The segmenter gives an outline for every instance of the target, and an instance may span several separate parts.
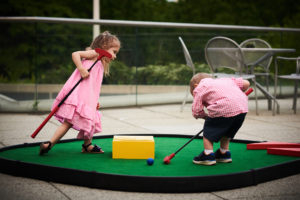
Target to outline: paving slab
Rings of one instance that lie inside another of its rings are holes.
[[[0,193],[1,199],[84,199],[137,199],[206,199],[218,200],[225,199],[300,199],[300,174],[248,187],[231,190],[202,193],[174,194],[148,193],[125,192],[96,189],[54,183],[19,177],[16,177],[4,174],[0,174]],[[202,129],[204,121],[200,119],[196,120],[191,116],[191,104],[184,105],[182,113],[180,110],[182,104],[173,104],[171,105],[158,105],[116,109],[104,109],[101,111],[103,115],[102,122],[103,132],[96,135],[129,134],[170,133],[195,135],[198,131]],[[267,102],[264,100],[259,100],[259,115],[255,115],[255,102],[250,99],[249,104],[250,110],[245,120],[244,124],[236,136],[237,139],[243,139],[265,141],[300,142],[300,109],[298,108],[296,116],[291,109],[292,99],[280,99],[281,114],[273,116],[271,111],[267,110]],[[47,114],[9,113],[0,113],[0,147],[33,142],[39,142],[49,140],[59,124],[53,117],[34,140],[29,136],[47,116]],[[70,130],[63,139],[77,138],[77,131]],[[78,146],[78,152],[82,148]]]
[[[56,199],[63,200],[67,200],[70,199],[63,194],[64,193],[59,192],[57,187],[53,186],[53,184],[42,181],[31,179],[20,177],[16,177],[0,173],[0,193],[1,199],[6,200],[18,200],[16,199],[25,200],[39,200],[37,199],[50,200]]]

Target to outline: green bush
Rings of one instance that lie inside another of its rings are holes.
[[[114,61],[111,63],[110,70],[110,75],[104,78],[103,83],[106,84],[134,84],[135,82],[135,68],[133,67],[129,67],[122,62],[118,61]]]
[[[183,64],[170,63],[167,65],[150,65],[139,67],[128,67],[123,63],[118,61],[114,61],[111,66],[110,71],[110,75],[104,79],[104,84],[134,84],[157,85],[184,85],[189,83],[189,81],[193,74],[191,69],[187,66]],[[209,73],[209,69],[208,65],[204,64],[195,64],[196,72],[204,72]]]
[[[39,79],[38,81],[39,83],[58,84],[62,84],[66,82],[71,75],[74,70],[76,69],[75,65],[71,64],[68,64],[64,67],[58,67],[57,69],[53,68],[47,71],[41,71],[41,69],[38,73],[40,74],[38,75]]]
[[[193,74],[192,70],[185,64],[170,63],[167,65],[150,65],[139,67],[134,66],[130,67],[126,65],[120,61],[112,61],[110,68],[110,76],[104,77],[103,84],[128,84],[151,85],[185,85],[189,84],[190,79]],[[71,74],[75,69],[75,67],[72,63],[63,68],[52,69],[39,74],[40,79],[39,82],[42,83],[65,83]],[[201,72],[210,73],[210,69],[208,65],[203,63],[195,63],[195,67],[196,73]],[[233,71],[229,69],[222,69],[217,72],[224,73],[233,73]]]

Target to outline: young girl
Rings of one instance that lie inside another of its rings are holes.
[[[81,77],[84,79],[70,95],[60,107],[58,111],[55,113],[55,117],[62,123],[55,132],[50,141],[42,143],[41,142],[39,155],[42,155],[50,150],[66,133],[71,127],[79,131],[77,138],[85,140],[83,145],[82,143],[82,152],[87,153],[105,153],[98,145],[92,145],[92,138],[94,134],[102,131],[101,122],[101,114],[98,112],[99,106],[98,100],[100,95],[100,90],[104,74],[105,76],[109,74],[109,65],[110,61],[115,59],[120,47],[120,42],[118,38],[106,31],[94,39],[89,49],[85,51],[77,51],[72,54],[72,59],[77,68],[70,77],[56,98],[53,104],[53,108],[61,102],[61,101]],[[99,48],[107,51],[112,55],[111,59],[104,57],[99,61],[96,64],[89,73],[88,70],[96,60],[99,55],[96,53],[95,48]]]
[[[193,161],[195,164],[212,165],[218,162],[228,163],[232,161],[229,149],[229,142],[235,135],[243,123],[247,112],[248,112],[248,98],[243,91],[246,91],[250,85],[249,81],[238,78],[225,78],[213,79],[209,74],[199,73],[192,77],[190,84],[190,90],[193,97],[192,111],[195,118],[201,118],[205,119],[203,133],[204,131],[203,137],[204,151],[199,156],[195,157]],[[220,147],[214,154],[213,149],[213,142],[220,142]],[[207,114],[204,110],[205,106],[207,110]]]

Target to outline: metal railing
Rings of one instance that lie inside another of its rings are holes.
[[[90,19],[24,16],[12,17],[5,17],[1,16],[0,21],[5,28],[8,23],[13,26],[24,25],[29,26],[33,26],[34,30],[29,37],[27,34],[20,34],[15,38],[8,35],[5,44],[9,45],[11,40],[12,47],[4,46],[0,47],[1,52],[5,52],[14,56],[18,57],[14,51],[14,47],[16,39],[31,45],[32,50],[27,59],[24,55],[21,59],[26,59],[28,65],[32,65],[34,82],[16,84],[8,81],[1,81],[1,74],[0,77],[0,111],[14,111],[18,112],[25,111],[48,111],[51,107],[53,99],[61,87],[63,82],[49,76],[56,70],[54,69],[46,75],[55,80],[51,82],[42,81],[44,70],[51,70],[51,68],[41,63],[40,58],[46,54],[54,59],[58,56],[56,52],[51,50],[45,53],[44,45],[48,43],[56,43],[69,50],[59,54],[59,57],[68,57],[72,50],[78,50],[78,44],[75,42],[64,44],[61,38],[65,39],[70,36],[65,34],[60,27],[56,30],[56,26],[62,26],[73,24],[79,30],[86,25],[90,26],[92,31],[92,25],[98,24],[121,37],[122,47],[117,59],[129,66],[128,69],[132,68],[130,76],[132,80],[122,84],[115,82],[104,83],[101,93],[100,100],[102,103],[102,108],[118,106],[134,106],[150,104],[175,103],[181,103],[185,96],[188,80],[192,73],[185,65],[185,59],[177,36],[181,36],[184,40],[196,65],[196,70],[201,70],[207,66],[204,56],[203,49],[207,40],[213,36],[220,35],[231,37],[240,42],[246,38],[253,37],[270,37],[272,41],[280,42],[280,46],[292,48],[299,50],[299,46],[291,46],[284,41],[291,35],[299,38],[300,28],[267,27],[207,24],[181,23],[141,21],[113,20],[108,20],[102,19],[98,20]],[[148,76],[152,74],[149,70],[154,64],[163,69],[163,65],[167,65],[166,69],[175,68],[173,69],[183,68],[187,71],[180,71],[181,75],[179,79],[187,78],[183,84],[155,83],[150,83],[144,82],[144,76]],[[55,62],[58,60],[63,67],[68,66],[70,71],[75,70],[71,59],[60,59],[48,61]],[[75,40],[85,44],[89,44],[91,37],[82,42],[80,37],[82,33],[77,33],[71,36]],[[19,67],[18,59],[11,59],[9,67]],[[65,81],[70,74],[63,72],[55,75],[61,76],[61,79]],[[151,51],[145,51],[146,45],[152,45]],[[52,33],[44,31],[45,27],[48,28],[51,26]],[[127,33],[122,33],[126,26]],[[191,101],[191,96],[187,101]],[[58,43],[62,41],[63,45]]]
[[[300,28],[292,28],[270,27],[251,26],[231,25],[227,25],[207,24],[185,23],[160,22],[146,21],[141,21],[119,20],[109,20],[101,19],[97,20],[91,19],[69,18],[49,17],[41,17],[31,16],[27,17],[23,16],[24,17],[0,17],[0,21],[5,22],[32,22],[55,23],[63,23],[86,24],[94,24],[114,26],[126,26],[145,27],[168,28],[189,28],[193,29],[212,30],[232,30],[255,31],[268,31],[291,32],[300,32]]]

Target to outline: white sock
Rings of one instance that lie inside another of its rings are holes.
[[[221,153],[223,154],[227,152],[228,151],[230,150],[226,149],[220,148]]]
[[[207,156],[208,155],[214,152],[212,151],[214,150],[209,150],[205,149],[204,152]]]

